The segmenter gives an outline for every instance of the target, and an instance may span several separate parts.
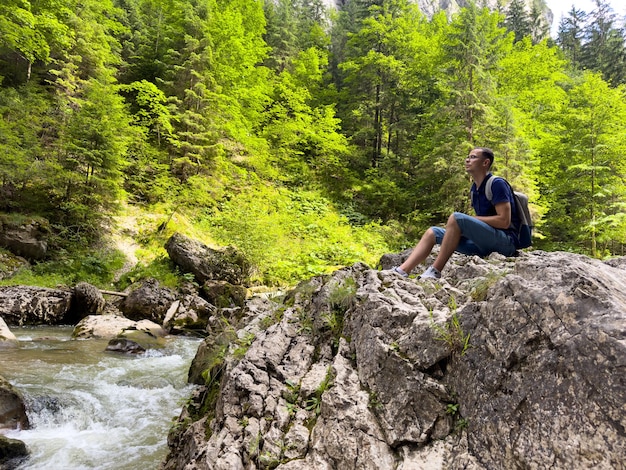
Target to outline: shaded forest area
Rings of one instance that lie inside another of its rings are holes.
[[[265,283],[291,282],[357,261],[373,262],[386,250],[411,246],[425,227],[443,222],[452,210],[469,211],[468,180],[461,163],[472,146],[491,146],[496,152],[495,172],[529,195],[537,224],[536,247],[584,252],[599,257],[624,254],[626,239],[626,35],[623,22],[602,0],[591,13],[573,8],[560,24],[558,38],[550,39],[540,9],[526,10],[521,0],[515,0],[498,13],[472,3],[450,18],[443,11],[429,18],[405,0],[349,0],[340,11],[328,11],[320,0],[68,0],[4,0],[0,6],[0,210],[12,217],[42,217],[50,222],[54,253],[94,247],[114,217],[132,206],[170,221],[175,214],[185,214],[169,227],[198,233],[206,242],[238,245],[257,267],[256,278]],[[149,250],[158,233],[139,226],[139,240]]]

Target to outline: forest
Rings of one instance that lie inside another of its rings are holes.
[[[626,241],[626,31],[623,21],[601,0],[590,13],[574,8],[560,22],[556,39],[550,37],[539,3],[529,12],[523,0],[514,0],[495,12],[470,1],[458,14],[437,13],[429,19],[407,0],[347,0],[339,10],[327,9],[320,0],[2,0],[0,4],[0,206],[2,220],[43,219],[50,230],[50,256],[10,282],[69,283],[84,279],[104,286],[124,258],[106,238],[121,216],[131,217],[140,260],[125,280],[171,270],[163,253],[163,241],[176,230],[215,246],[235,245],[252,261],[256,282],[280,286],[360,261],[374,266],[383,253],[412,246],[426,227],[444,222],[453,210],[469,212],[469,181],[462,164],[470,148],[487,145],[496,151],[494,171],[529,196],[535,222],[535,249],[576,251],[600,258],[624,254]]]

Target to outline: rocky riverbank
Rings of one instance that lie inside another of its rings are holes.
[[[162,347],[162,338],[169,334],[187,334],[204,336],[211,333],[211,324],[219,323],[224,313],[217,312],[237,311],[242,308],[245,300],[248,265],[244,257],[231,248],[213,249],[176,233],[169,241],[166,248],[172,259],[181,264],[181,268],[189,272],[205,273],[203,281],[190,282],[180,290],[174,290],[162,286],[154,279],[144,279],[124,292],[102,291],[87,283],[80,283],[71,288],[54,289],[20,285],[0,287],[0,348],[10,348],[19,346],[10,328],[15,326],[34,325],[74,325],[73,339],[105,338],[110,340],[107,351],[141,355],[148,348]],[[17,461],[28,456],[28,449],[20,442],[2,437],[2,430],[29,429],[27,412],[21,392],[0,376],[0,468],[10,468]]]
[[[484,259],[455,256],[441,281],[405,279],[358,264],[327,277],[317,277],[297,287],[281,302],[252,302],[238,325],[206,338],[192,366],[189,379],[201,386],[169,437],[171,453],[163,469],[384,469],[624,468],[626,416],[626,258],[604,262],[568,253],[530,252],[512,260],[496,256]],[[383,257],[384,268],[396,264],[398,256]]]
[[[626,257],[604,262],[568,253],[527,252],[515,259],[493,255],[486,259],[454,255],[441,281],[406,279],[359,264],[304,282],[281,297],[245,295],[247,262],[231,249],[215,251],[177,234],[167,244],[168,253],[185,272],[192,273],[195,281],[179,291],[163,288],[156,280],[146,280],[115,296],[82,283],[69,290],[23,287],[0,288],[0,314],[9,326],[0,324],[2,347],[12,347],[11,324],[75,324],[74,338],[110,338],[116,342],[112,350],[140,354],[144,346],[155,347],[162,335],[191,333],[205,335],[189,371],[189,382],[199,385],[168,437],[170,453],[162,469],[363,469],[624,468],[626,415]],[[383,269],[398,264],[408,253],[384,256],[381,261]],[[10,417],[14,426],[28,426],[17,415]]]

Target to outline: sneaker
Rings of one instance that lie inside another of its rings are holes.
[[[380,272],[385,273],[393,274],[405,278],[409,277],[408,276],[408,274],[403,270],[399,267],[396,266],[388,270],[384,270]]]
[[[440,279],[441,275],[440,271],[433,266],[430,266],[424,273],[419,276],[419,279]]]

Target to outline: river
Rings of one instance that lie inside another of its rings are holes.
[[[164,349],[149,350],[143,355],[133,356],[104,352],[108,340],[71,340],[72,327],[45,327],[23,328],[13,327],[11,330],[19,340],[19,348],[0,349],[0,374],[12,383],[24,396],[31,425],[31,430],[11,431],[6,436],[26,442],[32,456],[15,470],[102,470],[126,468],[136,470],[156,470],[167,454],[167,433],[193,389],[186,382],[189,367],[199,344],[199,340],[179,337],[168,338]]]

